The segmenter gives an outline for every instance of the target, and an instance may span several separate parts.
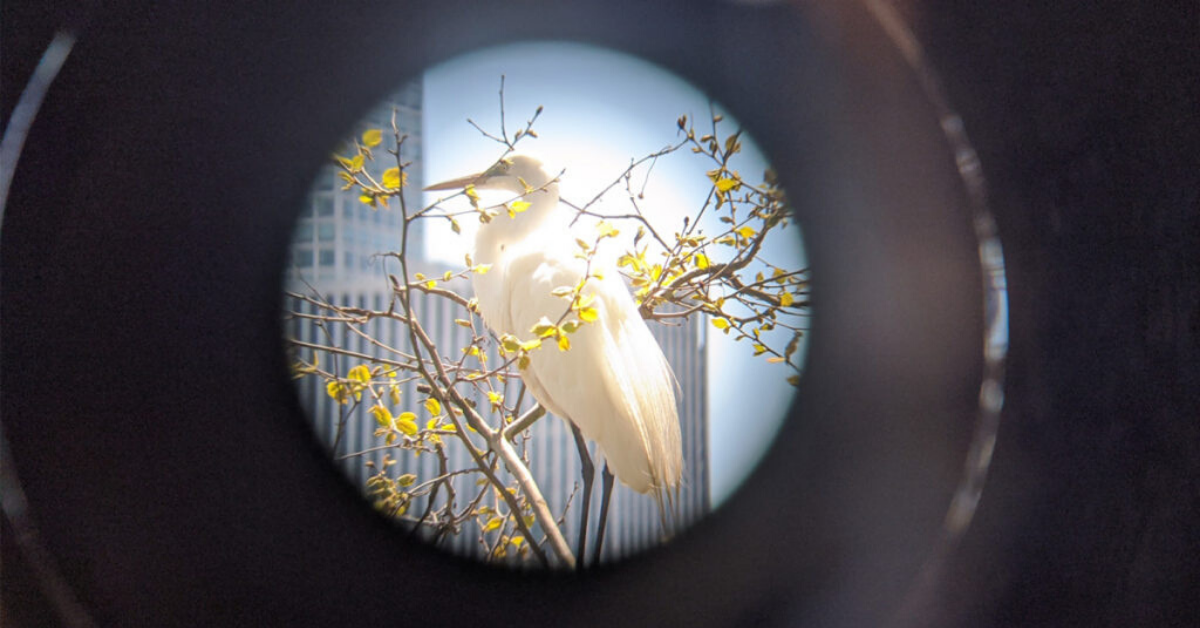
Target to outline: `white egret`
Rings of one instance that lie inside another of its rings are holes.
[[[582,294],[595,296],[596,321],[583,324],[570,337],[570,349],[563,351],[549,344],[530,353],[530,362],[521,377],[542,407],[570,422],[583,460],[584,495],[579,550],[581,565],[586,548],[587,518],[593,468],[580,434],[598,443],[606,462],[602,478],[602,500],[594,558],[599,559],[613,475],[638,493],[651,493],[658,505],[664,529],[668,533],[669,512],[677,502],[682,469],[682,450],[673,373],[616,270],[587,280]],[[474,263],[493,265],[489,273],[472,275],[480,315],[497,335],[511,334],[523,340],[532,338],[531,329],[544,318],[557,322],[567,310],[570,300],[551,294],[560,287],[574,287],[587,275],[586,264],[574,255],[574,240],[562,224],[549,219],[559,204],[558,181],[547,174],[539,160],[521,154],[504,158],[485,171],[430,186],[426,190],[474,188],[508,191],[530,205],[521,212],[503,212],[479,228],[475,242]]]

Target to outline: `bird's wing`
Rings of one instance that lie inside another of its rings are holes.
[[[673,376],[659,345],[643,321],[627,289],[613,273],[605,280],[589,279],[583,294],[594,294],[598,318],[569,335],[570,349],[562,352],[551,339],[530,354],[531,361],[523,376],[535,397],[552,412],[574,422],[586,437],[598,442],[615,477],[640,493],[656,490],[659,497],[668,496],[678,487],[682,469],[682,452]],[[537,252],[514,257],[506,272],[510,328],[522,339],[532,338],[531,329],[543,316],[555,322],[568,310],[569,300],[550,294],[556,288],[576,285],[583,276],[583,267],[574,260]]]

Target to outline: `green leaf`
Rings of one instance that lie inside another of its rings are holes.
[[[362,142],[365,147],[374,147],[379,145],[382,141],[382,131],[379,129],[369,129],[362,134]]]
[[[569,333],[573,333],[579,329],[580,325],[580,321],[571,320],[563,323],[559,328],[564,332]]]
[[[417,476],[414,474],[408,473],[400,476],[396,479],[396,483],[402,487],[406,487],[410,486],[416,482]]]

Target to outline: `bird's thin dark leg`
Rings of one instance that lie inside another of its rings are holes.
[[[594,465],[581,432],[574,424],[570,423],[575,442],[578,450],[581,462],[581,472],[583,481],[581,506],[580,527],[576,556],[580,568],[584,567],[584,561],[587,543],[589,515],[592,487],[594,479]]]
[[[614,481],[614,477],[610,470],[606,461],[602,474],[602,495],[597,534],[596,540],[594,544],[594,557],[592,563],[594,565],[599,565],[601,554],[602,545],[605,533],[609,504]]]

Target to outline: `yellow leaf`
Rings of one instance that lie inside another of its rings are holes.
[[[616,237],[620,232],[610,223],[606,221],[601,221],[595,226],[601,237]]]
[[[565,351],[569,350],[570,346],[570,342],[568,336],[565,334],[563,334],[558,336],[557,344],[560,351]]]
[[[489,399],[490,404],[494,407],[500,406],[503,402],[504,396],[500,394],[493,391],[488,391],[487,395]]]
[[[371,206],[376,206],[376,198],[372,195],[368,193],[364,192],[357,199],[364,204]]]
[[[385,407],[379,404],[377,404],[370,409],[370,412],[381,427],[389,427],[392,423],[393,418],[389,410]]]
[[[406,487],[410,486],[415,483],[416,479],[417,479],[416,475],[409,473],[402,475],[396,479],[397,484],[398,484],[402,487]]]
[[[514,546],[520,546],[525,540],[523,536],[516,536],[510,539],[510,543]]]
[[[794,298],[791,293],[783,292],[779,298],[781,307],[786,307],[791,306],[794,302]]]
[[[713,326],[721,330],[726,330],[729,326],[729,321],[723,318],[713,318],[712,321]]]
[[[519,348],[524,351],[530,351],[541,347],[541,339],[535,339],[530,341],[521,343]]]
[[[400,431],[409,436],[415,435],[419,430],[419,429],[415,421],[403,418],[410,415],[416,417],[411,413],[405,413],[395,420],[395,425]]]
[[[351,159],[351,169],[355,171],[362,170],[364,163],[364,157],[362,154],[358,154]]]
[[[369,383],[371,379],[370,371],[367,366],[361,364],[349,370],[346,378],[364,383]]]
[[[400,189],[406,182],[407,177],[405,173],[401,173],[398,167],[393,167],[384,171],[382,175],[382,184],[384,188],[391,189]]]
[[[737,234],[745,238],[749,238],[753,237],[756,233],[754,229],[747,225],[740,228],[736,231]]]
[[[424,406],[430,413],[431,415],[436,416],[442,414],[442,408],[440,402],[435,398],[431,397],[425,401]]]
[[[696,268],[703,270],[708,268],[710,264],[709,260],[705,255],[701,253],[697,253],[694,258]]]
[[[787,378],[788,383],[794,386],[798,386],[800,382],[800,377],[797,375],[792,375]]]
[[[437,281],[432,279],[427,281],[425,285],[428,289],[432,289],[436,287],[437,285]]]
[[[767,348],[763,345],[759,344],[754,344],[754,355],[760,355],[766,352]]]
[[[390,398],[393,404],[399,404],[401,397],[401,392],[399,387],[395,385],[392,385],[389,392]]]
[[[544,338],[555,334],[557,329],[556,325],[546,317],[544,316],[531,328],[531,332],[542,338]]]
[[[580,309],[578,313],[581,320],[585,322],[595,322],[598,318],[598,310],[594,307],[585,307]]]
[[[739,185],[736,180],[729,178],[721,178],[716,181],[715,184],[718,191],[723,193],[735,188]]]
[[[498,517],[493,518],[484,526],[483,531],[488,532],[500,528],[502,524],[502,519]]]
[[[326,388],[328,395],[340,404],[348,404],[347,391],[338,381],[329,381]]]
[[[458,325],[469,329],[472,325],[470,321],[463,319],[455,319],[454,322]]]
[[[369,129],[362,134],[362,142],[365,147],[374,147],[379,145],[382,141],[382,131],[379,129]]]
[[[509,210],[514,213],[520,213],[525,211],[529,208],[531,204],[527,201],[521,200],[516,200],[509,203],[508,206]]]
[[[767,360],[768,363],[780,363],[785,361],[785,358],[777,356],[772,356],[774,357],[769,357]]]
[[[492,268],[492,264],[481,264],[473,267],[471,270],[478,274],[486,274]]]

